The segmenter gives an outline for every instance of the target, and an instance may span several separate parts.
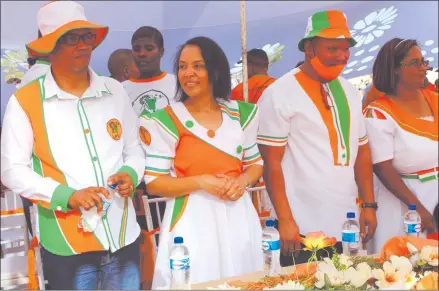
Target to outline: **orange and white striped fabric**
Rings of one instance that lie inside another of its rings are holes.
[[[182,236],[191,256],[191,279],[193,284],[230,277],[263,270],[263,257],[260,241],[262,233],[259,218],[248,192],[236,201],[225,201],[202,190],[197,190],[184,196],[168,200],[161,228],[157,258],[154,274],[153,288],[170,286],[169,251],[175,236]],[[220,100],[220,107],[223,114],[223,124],[213,133],[196,122],[183,103],[178,102],[152,114],[142,114],[139,119],[140,131],[146,156],[145,183],[149,184],[160,176],[167,175],[174,177],[187,177],[208,174],[214,175],[223,174],[238,177],[247,167],[262,165],[262,161],[256,142],[258,122],[258,109],[256,105],[242,102]]]
[[[383,96],[371,103],[364,111],[372,156],[373,164],[390,161],[406,185],[427,209],[431,214],[438,202],[438,115],[438,94],[427,89],[421,90],[433,111],[433,120],[415,118],[401,108],[390,99]],[[407,211],[407,206],[392,194],[379,180],[375,178],[375,193],[379,208],[377,212],[377,216],[379,223],[374,239],[374,245],[377,251],[391,236],[404,235],[403,216]]]
[[[118,172],[128,172],[136,186],[143,176],[144,166],[144,153],[140,145],[137,128],[137,120],[125,91],[120,83],[110,78],[98,76],[90,67],[90,86],[80,98],[62,91],[57,85],[50,71],[19,90],[11,97],[7,106],[3,122],[1,145],[1,172],[2,182],[12,191],[38,204],[38,213],[37,228],[41,245],[49,251],[57,255],[66,256],[92,251],[107,250],[115,251],[135,241],[140,233],[131,199],[113,197],[114,201],[107,214],[98,225],[94,233],[85,233],[78,225],[81,214],[79,210],[68,209],[68,199],[75,191],[92,186],[106,186],[108,177]]]
[[[341,240],[341,226],[346,218],[346,213],[350,211],[357,212],[356,201],[358,190],[355,180],[354,167],[359,147],[368,143],[364,121],[361,108],[361,97],[359,92],[346,80],[340,77],[328,83],[329,109],[325,105],[320,88],[320,83],[311,79],[297,67],[283,76],[265,90],[258,103],[261,113],[258,135],[258,144],[272,146],[285,146],[285,153],[283,158],[282,165],[287,195],[293,215],[302,233],[324,230],[327,235]]]

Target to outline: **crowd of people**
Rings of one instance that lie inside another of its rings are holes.
[[[23,198],[24,203],[38,205],[38,236],[41,247],[44,275],[51,289],[139,289],[141,284],[139,265],[141,229],[145,223],[137,215],[132,200],[138,188],[151,197],[167,197],[166,205],[152,215],[163,217],[152,285],[152,289],[170,286],[169,252],[175,236],[182,236],[190,254],[192,284],[245,274],[263,269],[262,233],[260,220],[247,189],[263,180],[272,203],[281,240],[281,266],[308,261],[310,253],[302,250],[300,239],[309,232],[320,231],[337,239],[336,250],[341,251],[341,228],[348,212],[356,212],[363,244],[372,243],[377,251],[391,237],[404,234],[403,216],[410,204],[415,204],[422,219],[421,236],[437,235],[438,172],[438,93],[425,87],[426,71],[430,69],[416,40],[395,38],[384,44],[378,53],[373,68],[373,85],[380,94],[363,106],[359,91],[340,75],[350,58],[350,48],[357,44],[350,32],[344,12],[335,10],[321,11],[310,16],[305,36],[297,43],[304,60],[278,79],[268,76],[269,59],[262,49],[248,51],[248,102],[244,101],[242,83],[232,90],[229,63],[219,44],[207,37],[194,37],[180,46],[175,58],[173,74],[164,72],[159,65],[164,53],[164,40],[160,31],[150,26],[140,27],[132,36],[130,49],[117,49],[109,58],[108,67],[112,77],[100,76],[90,66],[90,58],[94,49],[101,44],[109,33],[109,27],[87,21],[82,5],[71,1],[52,1],[37,11],[39,37],[26,45],[33,65],[8,103],[3,121],[1,141],[1,182],[10,190]],[[104,211],[101,221],[91,233],[79,227],[82,214],[96,206],[99,213]],[[102,195],[113,201],[110,207],[103,211]],[[325,249],[318,255],[327,256],[333,249]],[[118,194],[113,196],[109,186],[113,186]]]

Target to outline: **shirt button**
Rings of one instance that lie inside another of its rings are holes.
[[[56,210],[57,209],[59,211],[63,210],[62,209],[62,207],[61,206],[57,206]]]
[[[237,147],[237,153],[240,154],[241,154],[241,153],[243,149],[241,145]]]
[[[93,159],[92,157],[93,161],[97,161],[97,157],[93,157]]]
[[[90,132],[89,129],[84,129],[84,133],[87,134]]]

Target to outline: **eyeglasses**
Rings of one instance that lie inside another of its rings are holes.
[[[74,46],[78,44],[81,39],[85,45],[94,45],[96,40],[96,34],[90,32],[82,35],[71,33],[66,34],[60,39],[60,43],[70,46]]]
[[[429,63],[431,63],[427,60],[424,60],[420,61],[419,59],[415,59],[408,62],[401,62],[400,64],[405,67],[411,68],[413,67],[420,68],[422,66],[429,68]]]

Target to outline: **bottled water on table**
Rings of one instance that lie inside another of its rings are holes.
[[[343,254],[349,256],[358,256],[361,246],[360,241],[360,230],[358,222],[355,219],[355,212],[347,212],[347,221],[343,224],[342,231],[342,238]]]
[[[266,220],[266,226],[263,231],[262,236],[263,236],[262,241],[262,246],[264,253],[264,270],[267,276],[277,276],[281,274],[280,257],[280,236],[278,231],[274,227],[274,220]]]
[[[408,208],[409,208],[408,212],[405,214],[404,219],[404,230],[407,236],[412,236],[419,237],[419,234],[421,230],[421,218],[419,214],[416,210],[416,205],[414,204],[410,204]]]
[[[190,288],[190,258],[188,248],[184,245],[184,241],[182,237],[174,237],[174,245],[170,253],[170,258],[171,280],[171,288],[173,289],[184,290],[182,289],[189,290]]]

